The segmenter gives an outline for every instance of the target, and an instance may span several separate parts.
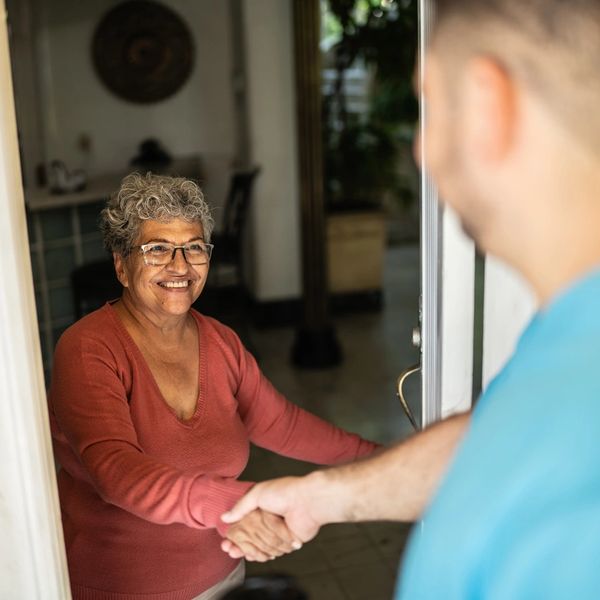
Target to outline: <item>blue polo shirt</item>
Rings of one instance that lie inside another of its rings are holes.
[[[600,270],[573,285],[536,315],[520,339],[512,359],[490,385],[473,411],[472,425],[434,501],[426,513],[422,528],[415,528],[400,575],[396,598],[404,600],[470,600],[474,599],[507,600],[600,599]]]

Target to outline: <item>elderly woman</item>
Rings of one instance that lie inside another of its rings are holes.
[[[213,222],[200,190],[193,182],[178,178],[134,174],[127,177],[101,213],[105,246],[113,253],[116,274],[123,287],[122,297],[79,320],[63,334],[56,348],[49,402],[56,457],[61,465],[58,482],[73,598],[90,600],[173,600],[217,598],[226,588],[243,580],[243,565],[219,549],[225,536],[263,560],[290,550],[294,540],[278,517],[256,512],[241,524],[228,527],[219,519],[253,484],[237,480],[247,463],[250,442],[283,455],[320,464],[334,464],[372,453],[376,445],[339,429],[296,407],[274,389],[231,329],[191,309],[206,283],[212,248],[210,241]],[[247,540],[257,532],[262,544],[252,546]]]

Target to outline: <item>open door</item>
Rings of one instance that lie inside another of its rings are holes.
[[[424,131],[427,120],[427,106],[421,92],[420,102],[421,154],[421,287],[420,326],[417,337],[421,352],[422,396],[422,427],[426,426],[453,413],[468,410],[472,403],[473,375],[473,338],[475,253],[473,243],[464,235],[454,214],[439,204],[437,189],[427,174],[427,140]],[[419,52],[420,56],[418,77],[422,80],[427,58],[425,51],[429,41],[431,26],[435,17],[435,2],[431,0],[419,0],[420,32]]]

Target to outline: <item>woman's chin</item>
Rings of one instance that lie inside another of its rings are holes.
[[[184,315],[188,313],[192,305],[195,300],[196,299],[189,295],[185,296],[182,294],[178,296],[166,298],[161,304],[162,310],[172,316]]]
[[[180,289],[168,290],[162,289],[160,296],[160,303],[164,311],[175,316],[186,314],[197,299],[200,296],[201,290],[194,290],[188,289],[184,290]]]

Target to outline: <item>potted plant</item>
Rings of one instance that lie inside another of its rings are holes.
[[[386,231],[384,205],[393,202],[406,207],[414,198],[411,183],[401,169],[401,157],[405,156],[418,110],[411,88],[418,26],[416,0],[326,0],[324,4],[325,37],[330,42],[325,58],[334,74],[325,90],[323,97],[325,170],[325,191],[328,213],[329,288],[332,293],[362,292],[381,292]],[[347,76],[359,64],[368,89],[366,110],[357,111],[349,107]]]

